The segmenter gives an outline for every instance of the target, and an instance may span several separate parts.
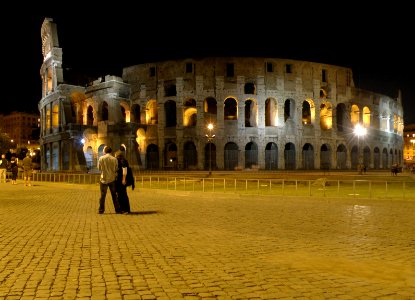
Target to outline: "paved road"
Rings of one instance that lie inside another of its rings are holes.
[[[267,197],[208,194],[147,190],[130,190],[131,204],[134,213],[130,215],[115,214],[108,194],[105,214],[98,215],[98,186],[48,183],[37,182],[31,187],[25,187],[20,180],[18,185],[0,183],[0,299],[415,299],[415,199],[406,201],[372,200],[282,199]]]

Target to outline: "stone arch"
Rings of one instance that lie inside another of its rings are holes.
[[[183,166],[184,170],[193,170],[197,169],[197,152],[196,147],[193,141],[188,141],[184,143],[183,148]]]
[[[245,94],[249,94],[256,95],[256,87],[254,83],[248,82],[249,83],[245,83],[244,88],[244,92]]]
[[[51,110],[52,109],[48,108],[46,110],[46,128],[47,130],[51,128]]]
[[[278,111],[277,101],[273,98],[267,98],[265,102],[265,126],[277,126],[278,122],[277,123]]]
[[[177,124],[176,105],[176,102],[172,100],[168,100],[164,103],[165,117],[165,127],[175,127]]]
[[[123,102],[121,102],[120,105],[121,117],[121,121],[126,122],[130,122],[130,109],[127,103]]]
[[[173,142],[169,142],[165,144],[164,157],[165,167],[169,169],[172,169],[176,170],[178,165],[177,158],[177,145]]]
[[[103,101],[101,107],[101,121],[108,121],[109,119],[109,112],[108,103],[105,101]]]
[[[59,105],[58,103],[54,103],[52,109],[52,127],[56,127],[55,128],[59,126]]]
[[[305,125],[310,125],[315,123],[315,104],[313,100],[311,99],[307,99],[303,101],[302,108],[302,124]]]
[[[92,146],[88,146],[85,152],[85,156],[86,164],[88,170],[92,170],[94,167],[94,159],[93,150]]]
[[[94,122],[94,113],[93,108],[90,104],[87,108],[87,125],[92,126],[93,126]]]
[[[356,171],[359,163],[359,150],[357,145],[354,145],[351,149],[351,168]]]
[[[393,149],[391,149],[389,150],[390,164],[392,165],[396,163],[393,151]],[[390,167],[389,165],[388,167]]]
[[[347,167],[347,150],[346,148],[343,144],[339,144],[336,151],[336,157],[337,169],[346,169]]]
[[[258,147],[256,143],[254,142],[250,142],[246,144],[245,149],[245,168],[253,168],[258,167]]]
[[[294,120],[295,118],[295,101],[292,99],[286,99],[284,103],[284,122],[287,122],[287,120]]]
[[[146,124],[153,125],[158,124],[158,116],[157,101],[153,99],[152,99],[148,101],[146,107]]]
[[[302,161],[303,169],[307,170],[311,170],[314,169],[314,147],[309,143],[305,143],[302,149]]]
[[[230,98],[226,98],[224,102],[224,119],[227,120],[237,120],[238,118],[238,112],[237,101],[235,98],[229,97]]]
[[[370,146],[365,146],[363,149],[363,164],[367,169],[370,165],[371,159],[371,151],[369,147]]]
[[[363,106],[363,117],[362,121],[363,125],[365,128],[369,128],[371,123],[371,112],[369,108],[370,107],[365,106],[364,108]]]
[[[204,168],[205,170],[209,170],[209,165],[210,165],[212,170],[216,169],[217,168],[216,161],[216,145],[211,141],[207,143],[206,144],[204,148]]]
[[[374,160],[373,168],[376,169],[380,169],[380,149],[377,147],[375,147],[373,153],[374,151],[374,158],[373,162]]]
[[[147,147],[146,152],[146,169],[153,170],[157,170],[160,168],[159,159],[159,149],[157,145],[153,144],[149,144]]]
[[[389,131],[389,127],[388,116],[386,112],[382,112],[380,118],[380,129],[383,131]]]
[[[332,129],[332,122],[333,124],[332,117],[332,107],[330,102],[326,101],[320,104],[320,128],[323,130],[327,130]]]
[[[256,101],[252,99],[247,99],[245,102],[245,127],[257,127],[257,110],[258,110]]]
[[[389,161],[388,152],[386,148],[385,147],[382,151],[382,163],[383,169],[385,169],[389,168]]]
[[[232,142],[229,142],[225,144],[224,151],[224,169],[227,170],[234,170],[238,167],[239,159],[239,149],[236,143]]]
[[[203,105],[204,109],[203,108],[204,114],[204,120],[208,122],[209,123],[216,123],[217,121],[217,102],[215,98],[211,97],[207,97],[204,101]]]
[[[293,170],[296,169],[296,156],[295,145],[292,143],[290,142],[285,144],[284,153],[284,157],[285,169],[289,170]]]
[[[192,98],[189,98],[184,101],[183,108],[183,126],[196,126],[197,122],[197,115],[196,100]]]
[[[331,169],[331,148],[329,144],[322,144],[320,148],[320,169],[324,170],[328,170]]]
[[[344,103],[339,103],[336,107],[336,123],[337,131],[340,132],[344,132],[345,129],[348,125],[347,112],[346,107]]]
[[[130,121],[136,123],[140,124],[141,122],[141,108],[139,104],[133,104],[131,108],[131,110]]]
[[[265,169],[268,170],[277,170],[278,168],[278,148],[277,144],[273,142],[268,142],[265,148]]]
[[[360,115],[360,111],[359,107],[355,104],[354,103],[351,107],[350,116],[351,124],[353,127],[357,125],[359,123]]]

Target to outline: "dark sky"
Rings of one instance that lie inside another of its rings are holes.
[[[297,12],[298,7],[270,7],[266,5],[259,8],[244,6],[238,10],[216,6],[196,7],[166,5],[158,2],[146,7],[127,5],[120,1],[98,12],[82,6],[69,9],[60,8],[50,12],[34,13],[29,9],[25,12],[4,17],[1,21],[3,36],[3,89],[0,113],[7,113],[11,111],[37,111],[37,105],[41,95],[41,86],[39,72],[42,60],[40,30],[44,17],[51,17],[57,24],[60,46],[63,50],[63,67],[104,75],[121,75],[123,66],[171,59],[210,56],[249,56],[285,58],[312,61],[353,68],[355,85],[361,88],[385,94],[395,98],[400,88],[403,98],[405,124],[415,123],[415,67],[413,39],[415,26],[410,18],[404,16],[412,11],[407,7],[378,7],[368,11],[356,6],[349,9],[323,6],[303,7]]]

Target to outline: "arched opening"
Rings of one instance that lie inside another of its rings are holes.
[[[320,169],[325,170],[330,170],[331,168],[331,150],[329,145],[325,144],[323,144],[320,149]]]
[[[295,111],[295,104],[294,100],[290,99],[287,99],[284,103],[284,122],[288,122],[286,121],[290,119],[295,119],[295,115],[294,117]]]
[[[332,128],[332,111],[331,104],[328,102],[324,102],[326,103],[322,103],[320,107],[320,128],[323,130],[328,130]]]
[[[380,169],[380,149],[377,147],[375,147],[374,150],[374,166],[373,164],[374,169]]]
[[[235,170],[238,166],[238,158],[239,150],[237,144],[233,142],[229,142],[225,145],[224,150],[224,166],[225,170]]]
[[[253,142],[249,142],[245,147],[245,168],[257,168],[258,166],[258,146]]]
[[[250,99],[245,101],[245,127],[256,127],[257,125],[257,108],[256,104],[252,99],[251,101]]]
[[[363,125],[365,128],[369,128],[370,126],[371,113],[369,107],[365,106],[363,109]]]
[[[296,168],[295,149],[295,145],[292,143],[287,143],[285,146],[284,153],[285,169],[289,170],[293,170]]]
[[[358,148],[356,145],[352,147],[351,152],[351,166],[352,170],[357,170],[357,167],[359,163],[358,154]]]
[[[140,124],[141,122],[141,112],[140,105],[136,104],[133,104],[131,110],[131,122],[137,123]]]
[[[92,126],[94,122],[93,108],[90,104],[87,109],[87,125]]]
[[[344,130],[347,126],[347,119],[346,108],[345,104],[341,103],[336,106],[336,123],[337,131],[340,132],[344,132]]]
[[[244,93],[247,94],[251,94],[255,95],[256,93],[256,88],[254,83],[246,83],[244,86]]]
[[[265,169],[268,170],[277,170],[278,168],[278,149],[277,144],[271,142],[267,144],[265,150]]]
[[[195,144],[191,141],[189,141],[184,144],[183,151],[183,168],[186,170],[193,170],[197,169],[197,153]]]
[[[265,126],[276,126],[277,124],[277,105],[276,100],[272,98],[268,98],[265,102]]]
[[[146,107],[146,124],[153,125],[158,124],[158,113],[157,104],[156,100],[149,100]]]
[[[164,157],[165,161],[165,168],[170,169],[176,170],[177,168],[177,147],[175,143],[170,142],[165,145],[165,153]]]
[[[233,98],[228,98],[225,100],[224,111],[224,120],[237,120],[237,101]]]
[[[102,104],[101,119],[103,121],[108,121],[109,118],[108,103],[104,101]]]
[[[302,151],[302,155],[303,169],[308,170],[314,169],[314,151],[313,147],[310,143],[306,143],[303,147]]]
[[[86,165],[86,166],[88,170],[92,170],[94,166],[93,161],[93,150],[91,146],[88,146],[85,153]]]
[[[172,100],[167,100],[164,105],[165,113],[166,127],[174,127],[177,125],[176,112],[176,102]]]
[[[56,127],[55,128],[59,126],[59,106],[58,104],[54,104],[53,106],[52,113],[52,127]]]
[[[359,107],[355,104],[353,104],[351,108],[350,118],[352,126],[353,127],[359,123],[359,122],[360,116],[359,118],[360,112]]]
[[[369,147],[367,145],[365,148],[364,146],[363,153],[363,164],[367,169],[370,165],[371,157],[371,152]]]
[[[211,169],[214,170],[217,168],[216,161],[216,146],[214,143],[210,142],[209,142],[205,145],[204,150],[204,168],[205,170],[209,170],[209,164],[211,164]],[[210,152],[211,150],[211,154]]]
[[[311,109],[310,105],[308,101],[303,101],[302,108],[302,124],[305,125],[310,125],[311,123]]]
[[[346,147],[342,144],[339,144],[336,151],[337,161],[337,169],[343,169],[343,170],[347,168],[347,151]]]
[[[383,169],[385,169],[389,168],[389,162],[388,153],[386,148],[384,148],[382,152],[382,163]]]
[[[158,170],[160,165],[159,164],[159,153],[158,146],[154,144],[149,144],[146,151],[146,168],[149,170]]]

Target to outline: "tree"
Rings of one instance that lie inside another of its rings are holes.
[[[12,147],[13,146],[11,140],[11,139],[8,134],[1,131],[1,128],[0,130],[0,153],[4,154],[5,153],[9,151]]]

